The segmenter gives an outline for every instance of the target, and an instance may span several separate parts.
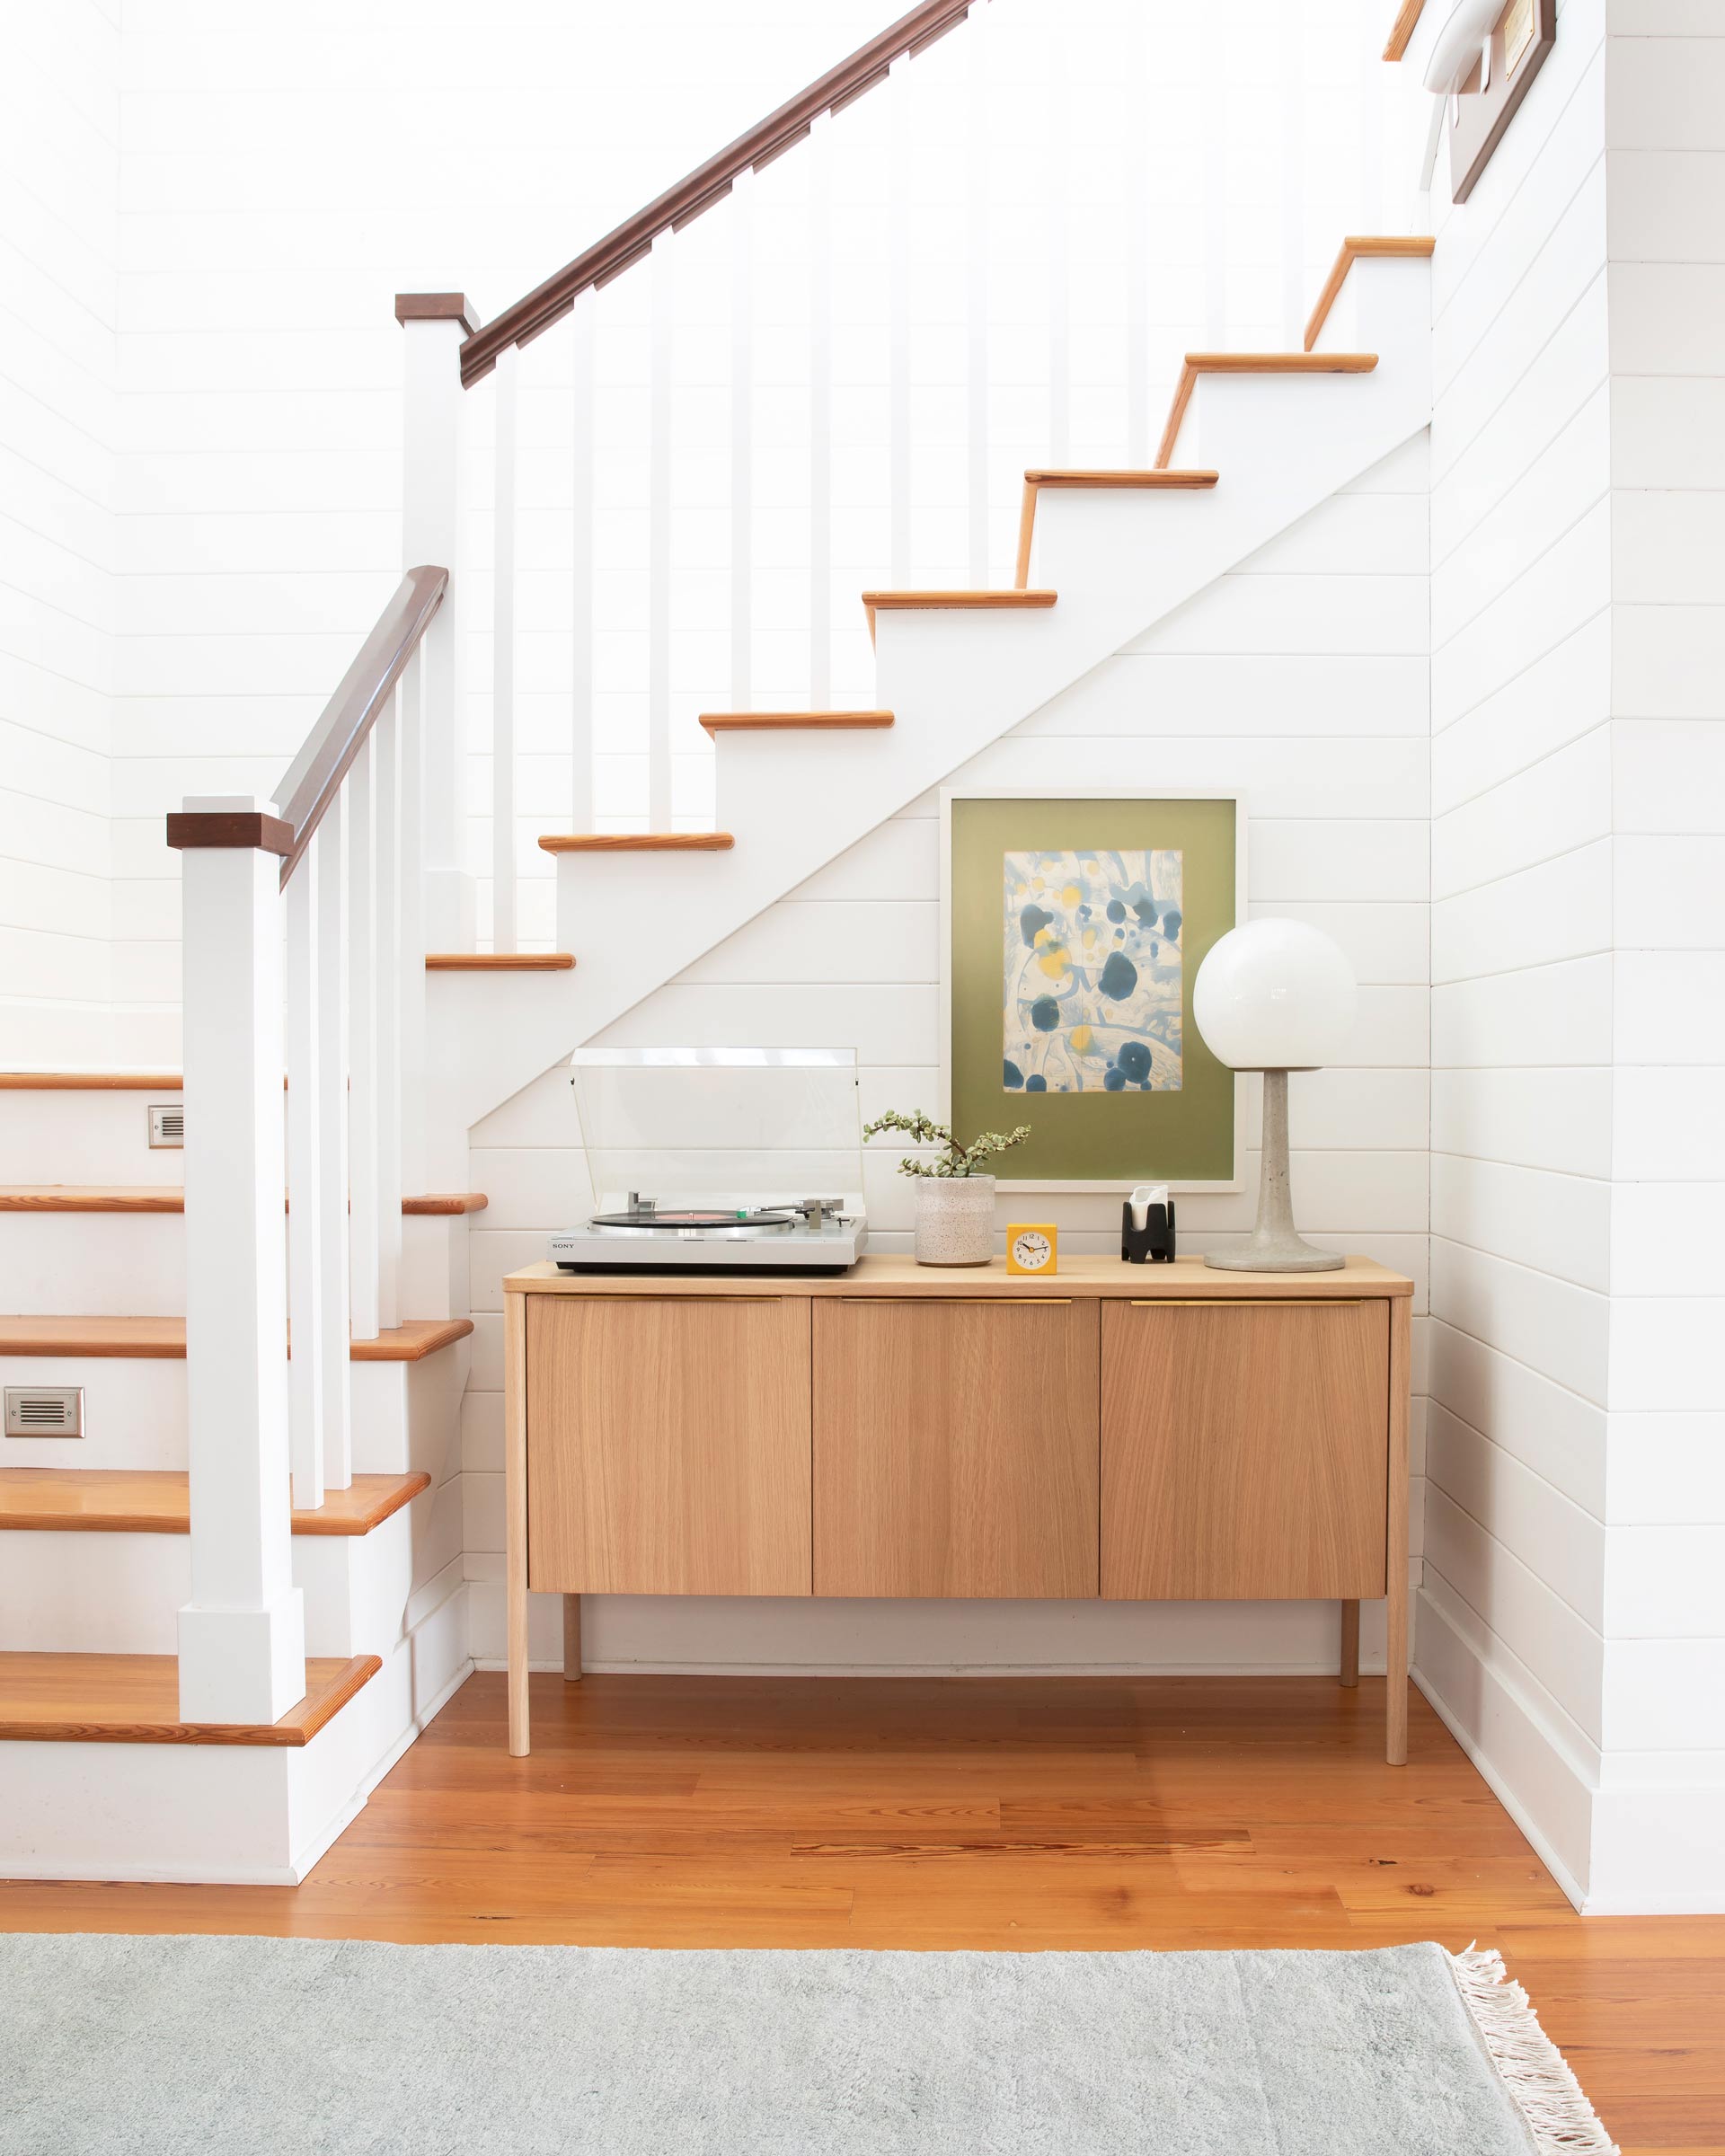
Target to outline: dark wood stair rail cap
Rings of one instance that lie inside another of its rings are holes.
[[[397,293],[394,304],[395,319],[401,323],[415,320],[457,320],[470,336],[481,327],[477,313],[463,293]]]
[[[173,812],[167,817],[167,844],[177,850],[196,847],[258,848],[281,855],[280,884],[285,886],[420,642],[447,590],[448,571],[442,567],[419,566],[406,572],[310,734],[279,790],[288,797],[284,816],[230,811]]]
[[[570,311],[580,292],[606,284],[647,253],[660,233],[678,230],[730,192],[734,179],[745,171],[762,167],[809,133],[813,120],[827,111],[836,112],[885,78],[894,60],[918,52],[964,20],[975,0],[924,0],[918,5],[567,264],[563,269],[467,338],[460,349],[462,385],[469,386],[492,370],[502,349],[528,341]]]

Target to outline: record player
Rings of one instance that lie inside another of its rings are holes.
[[[782,1204],[668,1205],[632,1191],[622,1208],[597,1213],[582,1226],[553,1234],[549,1255],[566,1272],[594,1270],[833,1272],[846,1270],[861,1254],[867,1235],[864,1220],[845,1212],[843,1198],[802,1198]]]
[[[565,1272],[818,1274],[845,1271],[861,1257],[866,1240],[854,1056],[848,1049],[585,1049],[571,1058],[571,1074],[595,1201],[585,1220],[551,1236],[548,1255]]]

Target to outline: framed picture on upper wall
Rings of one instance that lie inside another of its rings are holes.
[[[1237,1189],[1241,1079],[1210,1055],[1191,1022],[1193,977],[1210,947],[1245,916],[1245,812],[1235,797],[1137,798],[1045,790],[942,792],[940,1027],[943,1118],[966,1133],[1031,1125],[1002,1190],[1121,1192],[1142,1181],[1167,1182],[1175,1191]]]

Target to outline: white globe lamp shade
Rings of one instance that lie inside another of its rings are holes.
[[[1262,920],[1232,930],[1215,943],[1199,968],[1193,991],[1193,1018],[1205,1042],[1221,1063],[1236,1070],[1313,1070],[1333,1063],[1346,1049],[1356,1013],[1356,984],[1348,959],[1332,939],[1308,924],[1290,920]]]

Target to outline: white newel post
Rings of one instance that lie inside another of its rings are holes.
[[[478,323],[461,294],[401,294],[394,305],[404,333],[404,413],[402,522],[403,567],[438,562],[450,570],[448,589],[420,644],[426,949],[471,951],[474,942],[474,889],[465,862],[461,781],[465,743],[464,612],[462,458],[465,395],[460,380],[459,346]]]
[[[169,821],[169,844],[182,852],[185,1095],[190,1138],[185,1159],[188,1428],[191,1597],[178,1618],[180,1712],[186,1721],[274,1723],[305,1692],[303,1601],[291,1578],[287,1383],[282,908],[279,878],[289,827],[249,799],[199,799]]]

